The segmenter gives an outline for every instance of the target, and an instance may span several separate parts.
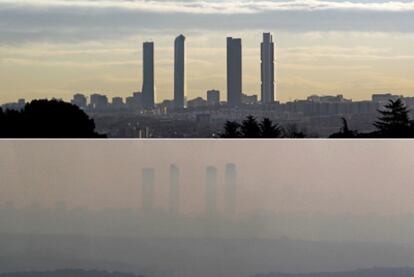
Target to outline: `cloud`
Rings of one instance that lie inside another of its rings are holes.
[[[38,41],[64,42],[122,40],[132,36],[150,39],[160,34],[169,35],[184,32],[188,34],[195,32],[221,31],[229,34],[250,30],[278,32],[325,32],[329,31],[388,32],[411,33],[414,29],[414,1],[332,1],[313,0],[245,1],[189,1],[97,0],[0,0],[0,33],[2,44],[27,43]]]
[[[355,10],[368,11],[391,12],[401,12],[414,11],[414,1],[357,2],[345,1],[300,0],[262,1],[167,1],[125,0],[102,0],[98,1],[94,0],[35,0],[1,0],[0,4],[16,7],[35,7],[39,8],[68,7],[88,8],[101,9],[114,8],[140,11],[145,12],[168,13],[184,13],[207,14],[245,14],[275,11],[310,11],[333,10]]]
[[[279,54],[290,61],[311,62],[312,66],[317,61],[321,59],[351,61],[359,62],[364,61],[403,61],[414,60],[414,55],[410,54],[406,54],[396,53],[389,48],[357,47],[343,47],[337,46],[333,47],[323,46],[316,46],[314,47],[299,47],[283,48],[278,50]]]

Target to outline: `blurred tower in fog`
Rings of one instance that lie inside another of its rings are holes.
[[[225,215],[230,216],[231,216],[235,215],[236,211],[236,183],[237,178],[236,165],[233,163],[228,163],[227,165],[226,163],[225,174],[225,178],[224,199],[224,211]]]
[[[169,175],[170,181],[169,202],[169,210],[171,214],[177,214],[179,213],[180,201],[180,196],[179,175],[179,169],[175,164],[171,164],[173,165],[170,165],[170,177]]]
[[[206,168],[205,199],[205,211],[207,215],[214,215],[216,212],[216,198],[217,176],[217,170],[215,167],[209,166]]]
[[[152,168],[144,168],[142,172],[142,210],[145,212],[149,212],[153,210],[154,206],[154,201],[155,193],[154,189],[155,177],[154,169]]]

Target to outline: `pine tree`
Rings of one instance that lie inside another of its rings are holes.
[[[224,126],[224,133],[223,133],[219,136],[222,138],[240,138],[241,136],[241,134],[239,130],[240,126],[240,124],[234,121],[226,121],[225,125]]]
[[[346,118],[343,117],[341,118],[342,122],[342,126],[339,132],[330,135],[330,138],[354,138],[358,136],[358,132],[353,130],[349,129],[348,123],[346,119]]]
[[[259,138],[260,136],[260,128],[258,123],[255,117],[254,117],[250,115],[244,120],[243,120],[240,129],[241,127],[241,136],[244,138]]]
[[[280,138],[281,136],[281,130],[278,124],[273,124],[273,122],[268,118],[264,118],[260,124],[259,123],[260,131],[260,137],[263,138]]]
[[[378,119],[374,124],[378,131],[381,137],[388,137],[395,138],[406,137],[410,137],[413,135],[413,131],[410,125],[409,113],[408,109],[401,99],[394,100],[390,100],[388,104],[385,105],[383,110],[377,110],[381,115]]]

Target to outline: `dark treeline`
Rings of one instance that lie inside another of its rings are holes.
[[[409,110],[401,99],[396,100],[391,100],[385,105],[383,109],[378,110],[379,116],[376,122],[372,123],[377,130],[367,133],[359,133],[358,131],[350,129],[345,118],[342,118],[342,126],[339,132],[332,134],[329,138],[414,138],[414,121],[409,118]]]
[[[0,138],[103,138],[107,136],[100,134],[95,131],[95,122],[85,112],[75,105],[58,100],[35,100],[25,105],[22,110],[4,110],[0,108]],[[409,118],[409,110],[401,99],[396,100],[391,100],[382,109],[378,110],[379,116],[376,122],[372,123],[376,131],[365,133],[359,132],[350,128],[346,119],[342,117],[342,126],[339,131],[329,136],[331,138],[414,138],[414,121]],[[295,125],[287,126],[281,126],[277,123],[267,118],[259,120],[250,115],[240,122],[234,121],[227,121],[224,125],[224,129],[220,136],[222,138],[300,138],[313,137],[302,130],[299,130]]]
[[[87,114],[76,106],[59,100],[35,100],[25,105],[22,110],[7,110],[3,111],[0,107],[0,137],[3,138],[101,138],[106,137],[95,132],[95,123]]]
[[[269,119],[265,118],[260,122],[254,117],[250,115],[244,120],[240,123],[233,121],[227,121],[224,126],[224,132],[219,136],[222,138],[305,138],[306,136],[304,132],[298,130],[293,126],[286,128],[282,128],[279,124],[275,123]]]
[[[350,128],[346,119],[342,117],[342,126],[338,132],[329,136],[329,138],[414,138],[414,121],[410,119],[408,109],[401,99],[391,100],[385,105],[383,109],[378,110],[379,115],[378,120],[372,124],[377,130],[367,133],[361,133]],[[250,115],[240,123],[233,121],[227,121],[224,126],[224,130],[220,135],[221,138],[306,138],[307,134],[303,131],[299,131],[293,126],[287,127],[283,127],[267,118],[265,118],[261,121]]]

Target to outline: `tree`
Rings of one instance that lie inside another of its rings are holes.
[[[239,130],[240,126],[240,124],[234,121],[226,121],[225,125],[224,126],[224,133],[223,133],[219,136],[222,138],[240,138],[241,136],[241,134]]]
[[[351,130],[349,129],[347,120],[343,117],[341,118],[342,122],[342,126],[339,132],[330,135],[330,138],[354,138],[358,136],[358,135],[357,131]]]
[[[377,111],[382,115],[378,119],[373,125],[377,128],[377,132],[380,137],[389,138],[394,138],[413,137],[414,133],[410,122],[408,109],[401,99],[394,100],[390,100],[388,104],[385,105],[384,108]]]
[[[296,139],[302,138],[306,138],[307,134],[303,131],[299,130],[296,124],[291,124],[283,128],[283,137],[287,138]]]
[[[251,115],[248,115],[246,119],[242,121],[242,123],[240,127],[241,131],[241,136],[244,138],[260,138],[261,132],[260,127],[256,119],[256,118]]]
[[[23,107],[22,111],[10,110],[6,110],[0,117],[0,137],[7,138],[99,138],[106,137],[95,132],[95,123],[87,114],[76,106],[59,100],[34,100]]]
[[[304,132],[297,129],[296,125],[288,126],[288,128],[283,128],[277,123],[273,123],[273,121],[268,118],[263,118],[263,120],[259,122],[251,114],[243,120],[241,124],[235,121],[227,121],[224,126],[224,132],[219,136],[222,138],[288,138],[304,138],[307,136]]]
[[[260,137],[263,138],[280,138],[281,136],[281,130],[278,124],[273,124],[273,122],[268,118],[264,118],[259,125],[260,129]]]

